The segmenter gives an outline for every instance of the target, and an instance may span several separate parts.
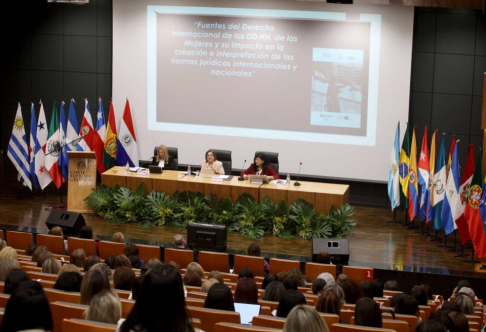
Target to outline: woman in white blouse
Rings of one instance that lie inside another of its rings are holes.
[[[211,150],[206,151],[205,160],[206,161],[201,164],[201,169],[212,169],[215,173],[216,174],[224,175],[225,173],[222,162],[218,161],[215,152]]]

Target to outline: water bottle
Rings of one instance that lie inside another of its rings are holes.
[[[291,174],[287,173],[286,181],[286,185],[289,186],[290,186],[290,175]]]
[[[191,174],[191,166],[189,163],[187,170],[187,175],[190,176]]]
[[[127,161],[125,170],[125,174],[129,174],[129,162]]]

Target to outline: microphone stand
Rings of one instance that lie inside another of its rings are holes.
[[[297,177],[297,181],[295,183],[294,181],[294,186],[301,186],[301,184],[299,182],[300,173],[302,162],[300,162],[298,173]]]
[[[238,178],[238,181],[244,181],[244,177],[240,175]],[[246,159],[245,158],[244,163],[242,169],[244,172],[244,167],[246,163]]]

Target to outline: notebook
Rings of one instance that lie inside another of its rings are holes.
[[[261,307],[260,305],[256,304],[234,303],[235,308],[235,312],[238,312],[240,315],[241,324],[245,325],[249,325],[255,316],[259,316]]]

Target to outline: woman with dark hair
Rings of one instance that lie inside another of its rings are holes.
[[[20,269],[13,269],[8,275],[5,282],[4,287],[4,293],[7,294],[12,294],[15,289],[23,282],[31,280],[27,273],[24,271]]]
[[[204,305],[205,308],[214,309],[224,310],[229,311],[235,311],[233,296],[231,290],[228,286],[223,284],[218,283],[213,285],[212,285],[208,292]]]
[[[263,280],[262,285],[262,289],[266,289],[266,288],[270,283],[274,281],[278,281],[278,278],[276,274],[272,273],[267,273]]]
[[[79,238],[84,239],[93,239],[93,231],[91,226],[84,225],[86,226],[81,227],[79,235]]]
[[[469,332],[469,326],[468,321],[465,315],[459,312],[452,312],[448,314],[448,316],[452,321],[455,331],[456,332]]]
[[[419,323],[415,330],[415,332],[446,332],[448,331],[445,325],[442,323],[438,321],[433,320],[429,320],[424,322]]]
[[[312,283],[312,291],[314,295],[318,295],[318,293],[319,293],[323,290],[326,285],[326,281],[324,279],[318,278]]]
[[[284,295],[286,291],[286,290],[284,286],[281,282],[277,281],[272,281],[266,288],[264,293],[262,297],[262,300],[268,301],[279,302]]]
[[[261,257],[261,249],[258,243],[252,242],[249,246],[246,253],[248,256]],[[264,272],[266,275],[269,271],[269,266],[268,262],[264,259]]]
[[[325,264],[332,264],[331,261],[331,257],[329,253],[330,252],[324,251],[320,251],[317,256],[316,261],[316,263]]]
[[[238,280],[243,278],[247,278],[254,279],[254,276],[252,270],[248,268],[242,268],[238,274]]]
[[[49,301],[41,285],[35,281],[25,281],[13,292],[6,306],[0,329],[3,332],[12,332],[26,330],[52,331],[53,325]]]
[[[127,243],[124,249],[124,254],[129,258],[132,263],[132,268],[136,268],[139,269],[145,265],[145,263],[141,258],[139,255],[139,249],[137,245],[133,243]],[[138,261],[134,258],[130,258],[130,256],[134,256],[138,257]],[[137,267],[133,265],[138,265],[138,267]]]
[[[109,255],[105,260],[105,264],[106,264],[112,269],[114,269],[114,266],[116,257],[113,255]]]
[[[196,329],[192,328],[186,308],[182,280],[181,275],[177,269],[171,265],[165,264],[164,265],[155,267],[148,272],[144,277],[143,283],[134,306],[127,318],[120,327],[120,332],[141,331],[169,331],[192,332]]]
[[[343,305],[338,295],[335,290],[331,289],[326,289],[320,293],[316,304],[315,309],[319,312],[332,314],[336,314],[339,316]]]
[[[219,174],[224,175],[225,173],[222,162],[218,161],[217,158],[216,153],[212,150],[208,150],[205,155],[205,162],[201,163],[201,169],[211,169],[213,170],[215,174]]]
[[[358,300],[356,304],[355,313],[355,325],[370,327],[382,328],[382,317],[380,308],[378,304],[374,300],[367,297],[363,297]]]
[[[65,272],[61,274],[60,274],[54,286],[54,289],[70,292],[80,292],[83,279],[83,278],[79,272]]]
[[[340,281],[339,285],[340,285],[343,290],[345,295],[345,299],[346,303],[351,304],[356,304],[357,302],[361,297],[361,291],[359,287],[353,280],[347,278],[345,279]]]
[[[130,268],[132,268],[131,263],[127,256],[123,255],[120,255],[115,258],[114,267],[114,269],[124,266]]]
[[[273,168],[269,163],[267,157],[264,153],[257,153],[254,158],[254,162],[246,170],[241,173],[241,176],[247,179],[249,175],[265,175],[271,179],[280,179],[279,175],[275,172]]]
[[[85,272],[89,271],[92,266],[96,264],[101,262],[101,258],[95,255],[94,255],[87,257],[87,258],[85,262],[84,269]]]
[[[407,295],[399,299],[395,307],[395,314],[413,315],[419,317],[420,312],[419,311],[419,304],[417,300],[412,296],[411,295]]]
[[[361,292],[361,296],[363,297],[367,297],[373,299],[374,296],[373,291],[373,286],[369,281],[365,280],[364,280],[360,282],[358,286],[359,286]]]
[[[420,286],[415,286],[412,288],[411,295],[418,301],[419,305],[424,305],[424,306],[428,305],[427,295],[425,289]]]
[[[190,271],[185,273],[183,280],[184,284],[184,285],[188,286],[201,287],[202,285],[202,280],[200,276],[197,273]]]
[[[249,278],[243,278],[238,280],[235,291],[234,297],[234,301],[238,303],[258,304],[258,288],[254,280]]]
[[[104,290],[111,291],[109,279],[106,274],[101,271],[97,269],[93,269],[85,273],[81,286],[80,293],[81,293],[80,304],[89,305],[93,296],[99,293]]]
[[[304,305],[306,304],[306,300],[303,294],[298,291],[294,290],[288,290],[281,299],[278,306],[277,311],[277,317],[287,318],[287,317],[290,312],[295,306],[303,304]]]

